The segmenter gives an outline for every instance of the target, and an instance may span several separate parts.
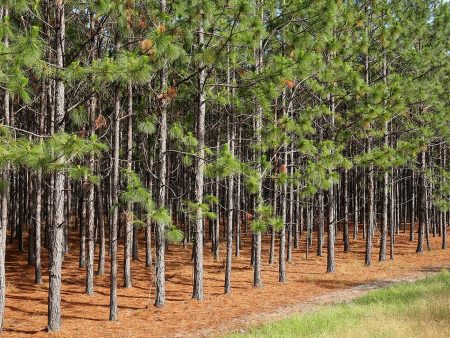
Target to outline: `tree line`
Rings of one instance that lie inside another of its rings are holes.
[[[72,243],[79,243],[79,267],[86,269],[86,294],[95,292],[95,275],[110,274],[110,320],[118,320],[118,243],[124,242],[123,288],[133,287],[131,260],[138,260],[141,238],[145,238],[145,267],[154,270],[154,306],[165,306],[165,254],[167,246],[176,243],[192,250],[193,271],[192,298],[203,300],[203,254],[210,254],[218,261],[224,255],[224,294],[232,291],[233,256],[241,256],[242,236],[251,236],[251,260],[254,287],[263,287],[263,259],[272,265],[277,251],[280,282],[286,282],[286,267],[300,245],[300,235],[306,238],[306,255],[327,255],[326,272],[335,272],[335,243],[342,240],[344,252],[352,251],[352,241],[363,236],[366,244],[364,265],[371,265],[375,254],[378,260],[394,259],[396,235],[408,231],[410,241],[417,241],[417,253],[430,248],[429,236],[440,236],[445,250],[450,203],[448,83],[449,65],[449,3],[435,0],[394,1],[268,0],[191,0],[187,1],[119,0],[72,1],[58,0],[0,0],[0,121],[1,218],[0,245],[0,320],[3,324],[6,295],[5,250],[9,241],[27,255],[28,263],[34,267],[36,284],[42,283],[42,247],[48,250],[48,331],[61,330],[61,305],[62,265]],[[268,256],[263,252],[263,238],[269,244]],[[379,252],[374,252],[374,239],[379,240]],[[111,263],[109,272],[104,268],[107,258]]]

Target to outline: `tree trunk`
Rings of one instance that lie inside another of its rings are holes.
[[[332,185],[328,192],[329,199],[328,200],[328,223],[327,246],[327,273],[335,272],[335,248],[336,232],[335,225],[337,221],[336,216],[335,203],[335,196],[334,185]],[[335,103],[333,95],[330,93],[328,96],[329,108],[332,114],[330,120],[330,133],[331,135],[333,130],[334,126]]]
[[[389,187],[389,176],[386,170],[383,175],[383,203],[382,218],[381,235],[380,242],[379,261],[385,261],[386,259],[387,232],[388,222],[388,209]]]
[[[232,252],[233,226],[233,212],[234,202],[233,198],[234,190],[234,175],[232,174],[228,179],[228,199],[227,222],[227,244],[226,261],[225,280],[225,284],[224,291],[226,294],[231,292],[231,274]],[[235,132],[234,119],[232,119],[230,129],[229,146],[232,156],[234,156],[234,144]]]
[[[271,239],[269,253],[269,264],[273,264],[274,260],[275,246],[275,239],[276,231],[272,225],[271,230]],[[274,179],[273,190],[273,214],[275,218],[277,214],[277,184],[275,180]]]
[[[9,186],[8,184],[1,194],[1,220],[0,227],[0,333],[3,328],[6,296],[6,281],[5,260],[7,236],[8,216],[9,192]],[[9,125],[10,119],[9,120],[10,112],[10,97],[8,92],[6,91],[4,95],[4,103],[5,125]],[[2,180],[9,181],[9,165],[6,165],[2,172]],[[8,16],[9,12],[8,8],[2,6],[1,11],[2,16]],[[5,46],[8,46],[8,38],[6,37],[4,41]]]
[[[335,271],[335,253],[334,248],[335,242],[334,240],[335,236],[334,221],[335,223],[334,198],[334,189],[332,186],[328,192],[329,199],[328,197],[328,218],[327,241],[327,268],[326,273],[330,273]]]
[[[42,284],[41,254],[41,224],[42,202],[42,169],[38,169],[36,180],[36,203],[35,226],[35,233],[34,237],[35,243],[34,242],[35,250],[34,248],[35,254],[35,258],[34,262],[35,270],[35,284]]]
[[[147,219],[147,222],[145,230],[145,250],[146,254],[145,267],[147,268],[151,268],[152,266],[152,254],[151,249],[152,227],[152,223],[150,219]],[[153,186],[151,174],[149,176],[148,174],[147,184],[151,197],[153,194]],[[154,161],[153,159],[153,155],[151,155],[149,166],[149,172],[152,173],[153,171],[153,165]]]
[[[197,139],[198,141],[197,156],[195,168],[195,200],[198,205],[196,210],[195,231],[194,254],[194,271],[193,294],[193,299],[199,300],[203,300],[203,212],[199,205],[203,203],[204,168],[205,164],[204,160],[205,152],[205,126],[206,104],[206,70],[203,62],[199,62],[199,95],[197,123]],[[199,30],[199,49],[203,51],[204,45],[204,14],[202,9]]]
[[[132,204],[127,202],[126,211],[125,240],[124,247],[124,288],[132,288],[131,265],[131,257],[133,234],[133,227]],[[132,130],[133,102],[133,90],[130,82],[127,89],[128,95],[128,115],[127,138],[127,170],[132,170],[132,141],[133,143],[132,134]]]
[[[155,271],[155,307],[163,307],[165,303],[165,225],[161,223],[157,223],[155,236],[156,244]],[[166,101],[163,97],[160,104],[160,122],[159,159],[160,163],[159,178],[158,204],[159,208],[164,208],[166,203],[167,155],[167,108]],[[166,65],[161,69],[161,91],[163,92],[167,90],[167,84],[168,78]],[[166,0],[161,0],[160,5],[160,9],[162,13],[166,13]]]
[[[61,329],[61,294],[62,272],[63,245],[64,209],[64,183],[65,177],[64,173],[60,172],[55,174],[54,189],[54,216],[50,227],[49,242],[49,283],[48,306],[48,330],[53,332]],[[65,16],[64,5],[61,0],[55,0],[54,4],[55,16],[55,36],[56,64],[58,68],[63,69],[64,65],[63,57],[64,53],[65,27]],[[55,113],[55,128],[57,132],[64,131],[65,103],[65,86],[62,79],[56,79],[56,86]]]
[[[239,173],[237,177],[236,192],[236,200],[235,204],[236,206],[235,210],[236,210],[235,214],[236,222],[236,234],[235,253],[236,257],[240,257],[241,241],[241,228],[242,214],[240,208],[241,210],[241,176]],[[239,127],[239,142],[238,149],[240,149],[241,143],[241,131]]]
[[[419,212],[418,216],[419,220],[418,241],[416,251],[418,253],[422,253],[423,251],[424,231],[426,219],[426,186],[425,175],[426,155],[424,150],[420,154],[420,165],[419,184],[418,189],[419,187],[418,196],[419,200],[418,202]]]
[[[79,261],[79,268],[85,268],[86,258],[86,198],[84,189],[84,185],[88,182],[82,182],[80,185],[79,211],[80,240]]]
[[[254,242],[254,248],[253,255],[254,253],[253,266],[254,270],[253,277],[253,287],[258,288],[262,287],[261,272],[261,233],[259,230],[255,231],[252,230]],[[255,159],[257,163],[257,170],[260,175],[262,174],[261,152],[262,134],[261,134],[263,114],[263,108],[258,99],[256,99],[255,112],[256,113],[255,122],[256,145],[258,148],[255,152]],[[255,66],[257,74],[261,73],[263,65],[263,52],[262,37],[258,36],[258,45],[256,49],[256,64]],[[262,187],[263,188],[261,179],[260,178],[259,183],[258,191],[255,197],[254,204],[254,216],[256,213],[257,206],[263,203]],[[262,23],[264,19],[263,5],[262,1],[257,1],[257,12]]]
[[[391,196],[389,209],[390,207],[390,259],[393,260],[394,258],[394,252],[395,232],[394,211],[394,202],[395,204],[393,185],[393,170],[391,170],[391,179],[390,194]]]
[[[358,183],[358,174],[357,167],[355,167],[354,174],[354,218],[353,223],[354,221],[353,230],[353,239],[356,240],[357,238],[359,227],[359,195],[358,188],[359,184]]]
[[[442,231],[441,229],[442,235],[442,242],[441,247],[442,249],[446,249],[447,245],[447,231],[446,216],[446,212],[441,212],[441,223]],[[447,153],[447,149],[445,146],[442,150],[442,157],[441,166],[444,168],[446,168]]]
[[[90,182],[88,187],[87,202],[87,213],[88,217],[87,221],[88,239],[88,248],[86,266],[86,293],[89,295],[93,295],[94,291],[94,265],[95,243],[94,233],[95,231],[95,196],[94,185]],[[92,96],[90,100],[89,112],[90,116],[90,127],[91,129],[90,134],[95,134],[95,114],[97,102],[96,97]],[[89,167],[92,172],[94,172],[95,168],[94,156],[95,155],[91,154],[88,161]]]
[[[369,167],[368,178],[368,220],[366,239],[365,262],[366,267],[371,265],[372,245],[374,226],[375,215],[374,212],[374,189],[375,191],[374,182],[374,167],[371,163]],[[368,153],[371,149],[371,142],[373,141],[369,138],[368,145]]]
[[[103,199],[102,192],[101,183],[98,184],[97,191],[98,219],[99,244],[99,251],[98,266],[97,275],[104,275],[105,265],[105,229]]]
[[[288,234],[288,238],[287,260],[289,263],[292,259],[292,255],[294,230],[296,233],[296,223],[294,220],[294,189],[293,182],[292,178],[294,174],[294,152],[293,145],[291,145],[290,154],[290,165],[289,172],[291,178],[289,186],[289,213]]]
[[[132,238],[133,238],[132,245],[132,260],[134,261],[138,261],[139,259],[139,230],[137,226],[135,225],[133,225]]]
[[[115,101],[113,133],[113,147],[112,170],[112,184],[111,188],[112,208],[112,214],[110,228],[110,258],[111,262],[110,281],[110,309],[109,320],[114,321],[118,320],[117,305],[117,264],[118,232],[119,201],[118,197],[119,185],[119,163],[120,141],[120,117],[121,113],[120,100],[120,90],[117,84],[116,86],[115,93]],[[118,43],[116,43],[117,49],[119,48]]]
[[[287,182],[283,182],[281,189],[282,194],[281,199],[281,211],[282,221],[283,225],[280,231],[279,252],[279,282],[285,283],[286,279],[286,265],[285,261],[286,255],[286,234],[287,212]],[[285,143],[283,146],[283,158],[281,168],[279,168],[279,175],[287,175],[287,161],[288,157],[287,150],[287,146]],[[283,117],[286,118],[287,117],[287,113],[285,101],[286,101],[286,89],[284,89],[282,93],[282,101]]]
[[[343,190],[344,198],[343,196],[344,202],[343,200],[344,206],[344,227],[343,236],[344,248],[344,252],[349,252],[350,250],[349,233],[349,208],[348,187],[348,171],[344,169],[344,177]]]
[[[415,211],[416,207],[415,202],[416,197],[415,194],[416,187],[415,184],[415,175],[414,171],[412,171],[411,176],[411,210],[410,229],[410,233],[409,240],[412,241],[414,240],[415,226],[415,217],[416,219]]]

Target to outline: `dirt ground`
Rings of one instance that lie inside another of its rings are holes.
[[[239,330],[264,319],[260,314],[281,313],[288,311],[299,311],[303,304],[313,300],[320,305],[319,297],[332,298],[340,291],[352,290],[363,284],[375,285],[381,281],[409,278],[450,266],[450,250],[440,250],[441,237],[431,238],[432,251],[426,251],[422,254],[415,254],[416,241],[409,242],[407,234],[402,233],[397,236],[395,251],[395,260],[378,263],[378,238],[374,238],[373,263],[371,267],[364,267],[364,239],[351,240],[351,253],[343,253],[341,232],[336,247],[336,273],[326,274],[326,249],[322,257],[315,256],[315,247],[311,250],[309,260],[305,260],[305,238],[301,238],[300,249],[293,250],[293,261],[287,264],[287,282],[283,284],[278,283],[278,264],[268,265],[269,236],[265,236],[263,246],[263,289],[252,288],[252,270],[249,259],[249,237],[245,238],[241,258],[233,257],[232,282],[232,294],[223,295],[225,243],[221,246],[221,257],[217,263],[213,261],[208,242],[205,248],[205,300],[200,302],[191,299],[192,279],[191,246],[183,249],[181,245],[171,245],[167,253],[166,283],[166,306],[162,309],[153,308],[154,292],[152,271],[145,268],[144,242],[140,243],[140,261],[132,262],[133,288],[128,289],[122,288],[123,246],[119,246],[119,288],[118,292],[119,318],[117,322],[109,322],[109,257],[107,257],[106,275],[95,277],[95,295],[85,296],[85,270],[78,267],[78,244],[72,244],[71,251],[65,258],[63,269],[62,308],[62,331],[51,336],[58,337],[174,337],[223,335],[225,331]],[[15,243],[8,246],[7,255],[7,295],[3,335],[9,337],[46,336],[48,275],[44,272],[44,285],[34,286],[34,268],[27,265],[26,253],[17,252]],[[43,259],[46,265],[46,250]]]

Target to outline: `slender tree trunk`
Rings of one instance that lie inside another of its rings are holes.
[[[287,212],[287,182],[283,182],[281,189],[282,194],[281,199],[281,211],[282,221],[283,225],[280,231],[279,252],[279,282],[285,283],[286,279],[286,262],[285,264],[286,256],[286,234]],[[284,144],[283,149],[283,162],[279,171],[279,175],[287,175],[287,163],[288,157],[287,150],[287,146],[288,145]],[[286,102],[286,89],[284,89],[282,93],[282,101],[283,117],[286,118],[287,117]]]
[[[6,244],[7,238],[6,229],[7,231],[8,217],[8,208],[9,192],[6,188],[1,195],[1,225],[0,234],[0,333],[3,327],[5,307],[6,282],[5,263]],[[9,178],[8,167],[3,170],[3,179],[5,180]],[[5,104],[5,111],[6,112],[10,111],[6,109],[8,108],[8,104]]]
[[[241,241],[241,228],[242,214],[240,208],[241,210],[241,176],[239,173],[237,177],[236,196],[236,210],[235,214],[236,216],[236,234],[235,253],[236,257],[240,257]],[[239,127],[239,142],[238,149],[240,149],[241,143],[241,130]]]
[[[329,200],[328,198],[328,223],[327,246],[327,273],[335,272],[335,246],[336,232],[335,225],[337,221],[336,216],[335,203],[335,191],[333,184],[328,191]],[[331,93],[328,95],[329,103],[329,107],[332,115],[331,116],[330,126],[331,132],[334,127],[334,122],[335,104],[333,95]]]
[[[261,272],[261,232],[252,230],[254,242],[254,255],[253,266],[254,270],[253,277],[253,287],[258,288],[262,287]],[[263,113],[263,108],[258,99],[256,99],[255,112],[256,112],[255,123],[256,144],[258,148],[255,152],[255,159],[257,162],[257,170],[260,175],[262,174],[261,153],[262,134],[261,133]],[[256,51],[256,72],[257,74],[261,73],[263,65],[263,51],[262,38],[258,37],[258,45]],[[259,179],[259,184],[258,191],[255,197],[254,204],[254,214],[255,216],[257,207],[263,202],[262,188],[262,183]],[[263,3],[258,0],[257,7],[257,12],[260,17],[261,21],[263,21]]]
[[[95,206],[94,208],[95,197],[94,186],[91,182],[88,187],[87,204],[87,211],[88,217],[87,221],[88,237],[88,250],[87,254],[86,275],[86,293],[89,295],[93,295],[94,291],[94,265],[95,243],[94,233],[95,231]],[[96,104],[96,97],[92,95],[90,102],[90,107],[89,107],[91,131],[90,134],[95,133],[94,131]],[[94,155],[91,154],[89,157],[89,167],[93,173],[95,169]]]
[[[334,189],[332,186],[328,192],[328,213],[327,246],[327,273],[335,272],[335,254],[334,247],[335,243],[334,239],[335,235],[334,224],[335,220],[334,202]]]
[[[118,85],[116,85],[115,94],[115,100],[113,132],[113,147],[112,170],[112,184],[111,188],[112,208],[112,214],[110,228],[110,258],[111,262],[110,279],[110,309],[109,320],[114,321],[118,320],[117,301],[117,260],[118,238],[118,227],[119,207],[118,203],[119,201],[118,197],[119,183],[119,163],[120,141],[120,120],[121,116],[120,97],[120,89]],[[118,43],[116,43],[117,49],[119,48]]]
[[[221,206],[217,205],[217,211],[216,209],[217,216],[216,220],[212,221],[213,225],[213,253],[214,259],[215,261],[219,261],[220,248],[220,207]],[[220,194],[219,185],[219,179],[217,178],[216,177],[214,187],[211,189],[215,189],[215,194],[218,198]],[[220,147],[220,143],[219,141],[220,137],[218,132],[217,139],[217,151],[219,152]]]
[[[355,167],[354,172],[354,218],[353,223],[354,221],[353,230],[353,239],[356,240],[357,238],[359,227],[359,196],[358,185],[359,187],[358,180],[358,174],[357,167]]]
[[[281,213],[283,224],[279,234],[280,238],[279,239],[279,254],[278,258],[279,268],[279,274],[278,281],[284,283],[286,280],[286,265],[285,261],[286,253],[286,210],[287,204],[286,200],[287,196],[287,185],[284,181],[282,188],[281,186],[282,191],[281,198],[282,204],[281,209]],[[284,159],[286,161],[286,155]],[[286,165],[286,162],[283,163]]]
[[[84,186],[88,182],[82,182],[80,185],[79,211],[80,241],[79,264],[79,268],[85,268],[86,258],[86,210],[87,212],[86,203],[86,198]]]
[[[306,215],[307,220],[306,224],[306,249],[305,256],[307,260],[309,255],[309,250],[312,246],[312,242],[313,224],[314,205],[313,207],[314,200],[314,197],[310,198],[309,202],[307,206]]]
[[[371,266],[372,244],[375,217],[374,210],[374,192],[375,188],[374,183],[374,167],[371,163],[369,167],[368,178],[368,222],[366,238],[365,264],[367,266]],[[371,138],[368,142],[368,151],[372,150],[371,149]]]
[[[102,193],[101,182],[97,187],[97,196],[98,214],[97,212],[98,217],[98,221],[99,243],[99,251],[98,266],[97,275],[104,275],[105,265],[105,229],[103,199]]]
[[[19,212],[18,216],[18,220],[16,233],[17,243],[17,247],[18,251],[23,252],[24,252],[23,239],[23,228],[25,220],[24,217],[25,213],[23,212]],[[25,183],[23,179],[19,179],[18,182],[18,190],[16,196],[18,197],[19,201],[18,206],[18,210],[26,210],[24,209],[25,189]],[[20,170],[19,175],[24,173],[24,170]]]
[[[9,185],[1,192],[1,207],[0,240],[0,333],[3,328],[6,296],[6,281],[5,260],[7,236],[8,216],[9,192]],[[10,110],[9,104],[10,102],[10,98],[7,90],[4,95],[4,103],[5,125],[9,125],[10,119],[9,120]],[[6,165],[2,173],[2,179],[6,181],[9,180],[9,165]],[[0,15],[7,17],[9,12],[7,7],[0,7]],[[7,47],[9,42],[7,36],[4,41],[5,47]]]
[[[388,222],[388,212],[389,180],[389,175],[386,169],[383,174],[383,193],[382,218],[381,235],[380,242],[379,261],[386,261],[387,232]],[[383,48],[383,69],[382,73],[383,77],[383,81],[386,85],[387,81],[387,65],[386,52]],[[385,125],[384,145],[387,149],[389,146],[389,122],[386,122]],[[386,106],[387,101],[384,101],[383,105]],[[405,226],[406,224],[406,218],[405,220]]]
[[[430,197],[432,195],[433,189],[433,182],[431,179],[430,182],[426,182],[429,184],[425,184],[426,188],[425,193],[426,194],[425,201],[426,201],[425,206],[425,235],[427,247],[427,250],[430,251],[431,247],[429,238],[430,230],[430,226],[433,226],[433,237],[436,237],[436,229],[435,222],[432,222],[433,212]],[[429,161],[431,167],[431,150],[430,152]]]
[[[36,199],[35,219],[34,234],[34,247],[35,257],[34,261],[35,273],[35,284],[42,284],[42,278],[41,255],[41,239],[42,217],[42,195],[43,191],[42,187],[43,181],[42,169],[38,168],[36,175],[35,189]],[[38,132],[43,134],[44,128],[44,119],[47,106],[46,85],[45,80],[42,80],[42,93],[40,107],[40,111],[41,115],[39,118],[39,125]]]
[[[381,235],[380,242],[379,261],[386,261],[387,232],[388,222],[388,209],[389,187],[389,175],[386,169],[383,174],[383,193],[382,218]],[[389,123],[386,123],[385,128],[384,144],[387,148],[389,145],[389,138],[388,134],[389,128]],[[386,69],[384,72],[384,77],[386,77]],[[386,62],[384,62],[384,69],[385,67]]]
[[[418,196],[419,200],[418,202],[419,212],[418,216],[419,220],[418,241],[416,251],[418,253],[422,253],[423,251],[424,231],[426,219],[426,185],[425,176],[426,156],[425,151],[422,151],[420,155],[420,169],[421,171],[419,175],[419,184],[418,189],[419,187]]]
[[[133,229],[132,204],[127,202],[126,211],[126,217],[124,249],[124,288],[132,288],[131,265],[131,257],[133,234]],[[128,115],[127,138],[127,170],[132,170],[132,131],[133,133],[132,127],[133,119],[132,121],[133,111],[133,88],[130,82],[127,87],[128,97]]]
[[[147,268],[151,268],[152,266],[151,238],[152,238],[152,223],[150,219],[147,219],[147,224],[145,230],[145,241],[146,245],[145,246],[146,256],[145,267]],[[153,186],[152,179],[151,175],[148,175],[148,180],[147,184],[149,188],[150,194],[152,197],[153,190]],[[151,174],[153,171],[153,165],[154,161],[152,156],[150,159],[149,170]]]
[[[368,217],[367,230],[365,226],[364,230],[366,242],[365,259],[365,265],[368,266],[371,264],[372,244],[372,236],[374,217],[374,167],[372,163],[370,163],[368,171],[368,200],[365,204],[363,213],[364,217],[363,216],[365,225]],[[369,62],[369,56],[367,52],[365,55],[365,81],[367,85],[370,85]],[[367,139],[367,153],[371,152],[372,146],[372,138],[370,135]],[[365,30],[366,34],[369,35],[368,25],[366,25]],[[368,213],[366,217],[366,204],[368,204]],[[366,188],[364,186],[364,192],[366,192]]]
[[[287,253],[287,260],[289,263],[292,259],[293,240],[294,230],[296,233],[296,228],[294,218],[294,190],[293,181],[291,178],[289,186],[289,213],[288,234],[288,238],[287,242],[288,246]],[[290,165],[289,172],[292,179],[294,172],[294,150],[292,144],[290,151]]]
[[[390,218],[390,259],[393,260],[394,258],[394,244],[395,240],[394,209],[394,205],[395,199],[394,201],[393,180],[393,170],[391,170],[390,189],[390,207],[389,205],[390,212],[389,210],[390,215],[389,220]]]
[[[132,239],[133,237],[132,244],[132,260],[134,261],[138,261],[139,259],[139,230],[137,226],[135,225],[133,225],[132,234]]]
[[[317,195],[318,208],[316,208],[318,212],[317,236],[317,256],[322,256],[323,254],[323,248],[324,226],[324,216],[325,212],[324,203],[324,196],[323,191],[324,190],[320,189]]]
[[[425,213],[425,235],[427,247],[427,250],[429,251],[431,250],[430,239],[429,241],[430,225],[430,219],[431,209],[429,197],[430,193],[429,192],[429,188],[427,187],[425,191],[426,196]],[[435,234],[433,234],[433,237],[435,237]]]
[[[380,244],[379,261],[386,261],[386,248],[388,220],[388,209],[389,187],[389,176],[386,170],[383,175],[383,201],[382,220],[381,235]]]
[[[35,258],[34,262],[35,270],[35,284],[42,284],[41,254],[41,225],[42,203],[42,170],[38,169],[37,173],[36,182],[36,203],[35,226],[35,239],[34,237],[35,243],[34,242],[35,250]]]
[[[227,222],[227,246],[226,261],[225,280],[225,284],[224,291],[226,294],[231,292],[231,274],[232,252],[233,226],[233,212],[234,202],[233,198],[234,190],[234,175],[232,174],[228,179],[228,199]],[[235,132],[234,119],[232,119],[230,128],[229,147],[232,156],[234,156],[234,144]]]
[[[412,241],[414,240],[415,226],[415,217],[416,219],[415,211],[416,207],[415,202],[416,197],[415,192],[416,189],[415,184],[415,175],[414,171],[412,171],[411,176],[411,212],[410,229],[410,233],[409,240]]]
[[[297,249],[299,248],[300,238],[301,235],[303,231],[303,223],[304,225],[303,218],[303,204],[302,204],[300,192],[298,192],[297,195],[296,204],[296,208],[295,213],[296,211],[295,225],[296,223],[294,234],[294,248]]]
[[[156,224],[156,231],[155,235],[156,245],[155,270],[155,288],[156,286],[155,303],[155,307],[163,307],[165,303],[165,224],[159,223]],[[167,157],[167,103],[163,96],[160,105],[160,138],[159,143],[160,147],[159,152],[159,159],[160,163],[159,178],[158,204],[159,208],[165,208],[166,204]],[[167,90],[167,84],[168,78],[167,67],[163,66],[161,73],[161,91],[163,92]],[[160,9],[162,13],[166,13],[166,0],[161,0],[160,5]]]
[[[33,266],[35,265],[35,237],[34,239],[35,233],[35,224],[33,224],[33,220],[35,216],[35,210],[29,205],[33,205],[35,194],[35,186],[32,182],[34,177],[32,177],[32,172],[26,171],[27,183],[27,190],[26,199],[27,203],[26,210],[27,210],[26,215],[26,220],[25,222],[28,226],[28,265]]]
[[[274,260],[275,246],[275,239],[276,231],[272,225],[271,230],[271,239],[269,253],[269,264],[273,264]],[[277,184],[275,180],[274,179],[273,190],[273,212],[275,218],[277,214]]]
[[[344,248],[344,252],[349,252],[350,250],[349,233],[349,208],[348,187],[348,174],[347,170],[344,170],[344,184],[343,188],[344,198],[344,227],[343,236]]]
[[[298,242],[300,245],[300,237],[304,232],[304,209],[303,200],[300,199],[300,193],[298,193],[298,232],[296,237],[298,238]],[[301,247],[300,246],[299,244],[297,248]]]
[[[65,209],[66,213],[65,218],[66,216],[67,221],[64,227],[64,243],[63,254],[64,254],[68,253],[70,248],[69,245],[69,240],[70,224],[72,208],[71,200],[72,198],[72,187],[71,180],[66,174],[66,207]]]
[[[206,71],[205,66],[202,61],[199,64],[199,95],[197,123],[197,138],[198,142],[197,155],[195,170],[195,200],[198,205],[196,210],[195,231],[194,254],[194,274],[193,293],[192,297],[197,300],[203,300],[203,212],[200,206],[203,201],[204,169],[205,164],[204,160],[205,152],[205,126],[206,104]],[[199,49],[203,51],[204,45],[204,14],[202,8],[199,31]]]
[[[446,249],[447,245],[447,229],[446,218],[446,214],[445,212],[441,212],[441,223],[442,231],[441,229],[442,235],[442,242],[441,247],[442,249]],[[441,164],[443,168],[446,168],[447,153],[447,149],[444,145],[444,149],[442,151],[442,159]]]
[[[48,330],[53,332],[61,329],[61,295],[62,273],[63,247],[64,209],[64,185],[65,175],[61,172],[55,173],[54,188],[54,200],[53,219],[50,227],[49,244],[49,283],[48,306]],[[55,16],[55,38],[56,60],[57,67],[61,69],[64,67],[63,57],[64,53],[65,27],[65,16],[64,5],[61,0],[55,0],[54,4]],[[55,131],[59,132],[64,131],[65,103],[65,86],[62,79],[56,79],[56,86],[55,113]]]

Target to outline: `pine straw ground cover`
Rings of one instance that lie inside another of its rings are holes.
[[[227,338],[273,337],[271,338],[281,337],[285,338],[294,337],[341,337],[345,338],[362,337],[448,337],[450,330],[450,273],[444,269],[441,273],[412,283],[404,283],[371,292],[348,303],[325,308],[316,312],[304,315],[295,315],[287,319],[252,329],[245,333],[231,335]]]
[[[267,322],[267,316],[259,315],[274,313],[280,309],[302,303],[316,297],[331,295],[336,291],[349,289],[360,285],[382,280],[411,276],[421,276],[450,266],[450,250],[440,250],[440,237],[431,238],[432,251],[421,254],[415,254],[416,241],[409,243],[407,234],[402,233],[397,236],[395,261],[377,262],[378,248],[375,244],[372,267],[364,267],[364,240],[351,241],[351,252],[344,255],[341,241],[337,241],[336,252],[337,273],[326,274],[326,249],[323,257],[316,257],[313,249],[309,259],[305,260],[305,243],[302,237],[301,248],[294,250],[293,261],[287,264],[287,282],[283,285],[278,282],[278,264],[268,266],[269,237],[265,238],[263,249],[263,289],[252,289],[252,269],[249,263],[249,237],[245,238],[241,258],[233,257],[232,286],[232,295],[223,295],[224,264],[222,247],[222,258],[215,263],[209,253],[210,247],[205,248],[205,301],[198,302],[191,299],[192,279],[191,247],[170,246],[167,255],[167,306],[163,309],[156,309],[153,304],[152,272],[144,267],[144,261],[133,261],[133,289],[118,288],[119,322],[108,322],[109,307],[109,275],[95,276],[95,295],[85,296],[85,269],[78,267],[78,245],[73,245],[64,260],[62,298],[63,331],[51,336],[58,337],[88,336],[93,337],[115,337],[210,336],[247,328],[252,325]],[[37,286],[33,284],[34,273],[33,268],[27,265],[26,254],[18,252],[15,245],[9,245],[7,252],[7,280],[8,284],[4,336],[46,336],[47,296],[48,275],[44,275],[44,285]],[[122,275],[123,259],[123,247],[119,245],[119,286],[123,285]],[[141,241],[140,258],[144,259],[144,247]],[[45,268],[47,256],[44,249],[43,264]],[[107,261],[106,272],[110,268]],[[373,241],[378,244],[378,237]]]

